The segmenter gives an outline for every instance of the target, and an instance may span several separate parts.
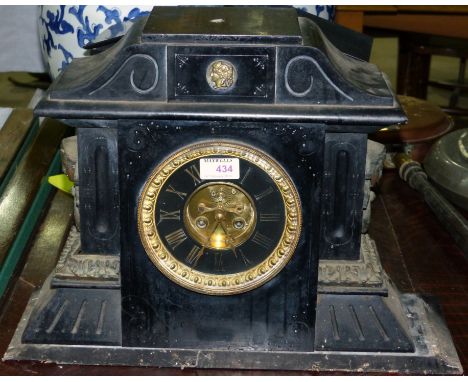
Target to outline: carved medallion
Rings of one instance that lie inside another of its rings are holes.
[[[218,91],[231,89],[234,85],[237,79],[237,73],[235,67],[229,61],[225,60],[216,60],[209,65],[207,71],[206,76],[208,83],[212,89]]]

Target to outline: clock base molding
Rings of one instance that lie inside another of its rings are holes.
[[[334,260],[322,259],[319,261],[318,284],[319,293],[365,294],[375,294],[386,295],[388,291],[385,280],[385,275],[380,260],[374,240],[367,234],[361,234],[360,256],[358,260]]]
[[[75,225],[73,225],[70,230],[56,267],[53,273],[52,284],[53,287],[82,287],[97,288],[101,287],[120,288],[120,257],[116,255],[90,254],[81,252],[81,247],[80,234]]]
[[[387,295],[355,293],[319,293],[317,305],[317,321],[315,327],[315,351],[279,351],[260,346],[248,349],[224,348],[213,349],[183,348],[151,348],[122,346],[120,292],[119,288],[88,288],[52,287],[53,274],[46,282],[41,290],[33,294],[3,360],[31,360],[67,364],[147,366],[186,368],[220,368],[323,371],[376,372],[407,374],[462,374],[462,369],[448,331],[436,305],[413,294],[400,294],[383,272],[383,279],[388,291]]]

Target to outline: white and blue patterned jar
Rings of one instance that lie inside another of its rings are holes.
[[[143,6],[115,6],[93,5],[60,5],[58,6],[40,6],[39,27],[40,40],[44,59],[48,66],[49,72],[53,78],[57,77],[60,71],[71,62],[72,58],[82,57],[85,51],[83,46],[94,41],[99,34],[110,28],[113,37],[119,34],[124,30],[123,22],[148,15],[153,7],[149,5]]]
[[[135,20],[140,17],[147,16],[154,6],[148,5],[139,6],[81,5],[59,5],[55,6],[40,6],[39,27],[40,40],[44,59],[48,66],[49,72],[53,78],[57,77],[61,70],[69,64],[73,58],[82,57],[85,52],[84,46],[95,40],[99,34],[108,29],[111,33],[111,37],[118,35],[124,30],[123,22]],[[332,20],[334,16],[334,6],[326,5],[298,5],[294,7],[326,19]]]
[[[330,21],[334,21],[335,15],[335,6],[333,5],[294,5],[294,7],[303,11],[307,12],[311,14]]]

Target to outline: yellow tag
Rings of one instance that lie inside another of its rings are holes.
[[[69,180],[68,176],[64,174],[60,174],[58,175],[51,176],[48,178],[48,182],[55,187],[67,193],[71,194],[72,187],[75,186],[73,182]]]

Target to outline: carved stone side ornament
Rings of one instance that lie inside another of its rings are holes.
[[[368,229],[371,219],[371,204],[375,199],[377,195],[370,189],[377,184],[381,176],[385,158],[386,152],[385,146],[369,139],[367,143],[366,165],[364,189],[362,226],[362,233],[366,233]]]
[[[75,135],[66,138],[62,140],[60,151],[62,164],[62,170],[75,185],[72,188],[71,192],[74,198],[74,214],[75,226],[79,231],[80,224],[79,201],[79,182],[78,175],[79,177],[78,164],[78,149],[77,136]]]
[[[75,226],[72,226],[69,234],[56,267],[53,282],[54,285],[82,284],[87,285],[96,283],[100,285],[107,284],[118,286],[120,283],[120,260],[119,256],[113,255],[108,255],[88,254],[80,253],[81,246],[80,239],[80,235]]]
[[[333,260],[321,260],[319,264],[319,285],[320,289],[329,289],[329,287],[345,287],[368,288],[385,288],[384,282],[383,271],[374,241],[367,235],[361,235],[361,252],[359,261]]]
[[[60,150],[62,165],[62,169],[64,172],[72,182],[78,182],[78,172],[77,170],[78,152],[77,136],[75,135],[63,139],[61,145]]]

